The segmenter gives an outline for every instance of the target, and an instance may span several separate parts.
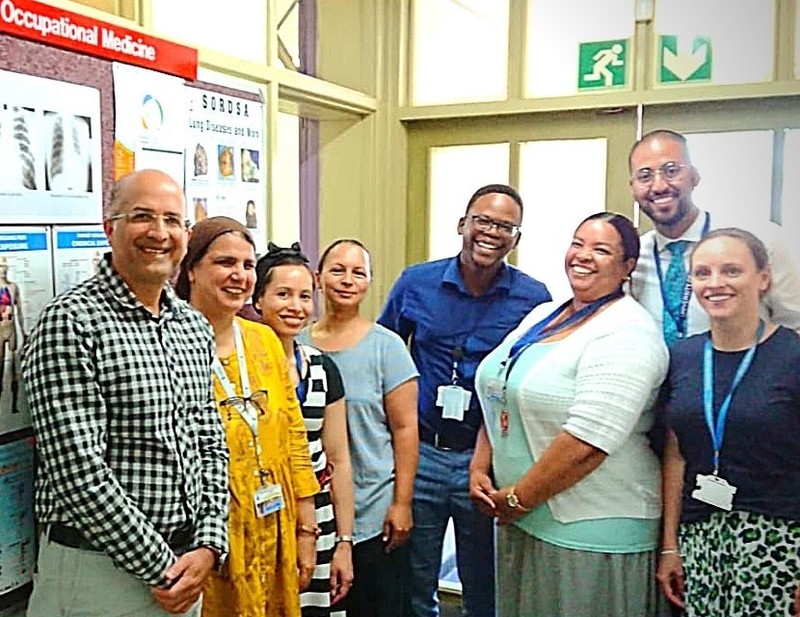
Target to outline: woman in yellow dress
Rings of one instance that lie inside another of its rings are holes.
[[[229,479],[230,487],[229,539],[230,553],[224,565],[209,577],[204,590],[203,617],[300,617],[299,591],[308,585],[315,565],[317,528],[313,496],[320,490],[311,466],[304,422],[289,376],[281,342],[269,327],[235,317],[252,293],[255,281],[255,254],[253,240],[244,225],[226,217],[213,217],[200,222],[193,229],[176,286],[177,293],[205,315],[214,329],[218,357],[214,365],[214,393],[225,429],[230,453]]]

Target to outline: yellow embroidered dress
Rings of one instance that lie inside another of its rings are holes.
[[[202,613],[204,617],[300,617],[296,557],[296,499],[314,495],[319,489],[311,464],[304,423],[287,370],[284,351],[276,335],[266,326],[236,318],[241,330],[251,391],[266,390],[268,394],[268,413],[258,416],[258,439],[261,449],[260,460],[269,473],[269,482],[281,484],[286,507],[263,518],[256,518],[253,496],[260,485],[255,441],[251,429],[238,412],[221,411],[230,453],[229,476],[231,500],[228,526],[230,547],[227,567],[222,575],[212,573],[205,586]],[[236,352],[221,360],[225,373],[240,397],[243,393]],[[215,376],[214,395],[217,403],[227,398],[224,388]]]

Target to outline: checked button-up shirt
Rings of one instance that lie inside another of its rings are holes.
[[[30,404],[39,459],[36,493],[36,514],[40,524],[57,523],[77,528],[92,545],[105,551],[118,567],[152,586],[162,582],[162,574],[177,558],[163,536],[187,527],[193,530],[193,547],[208,546],[219,552],[227,552],[228,456],[224,431],[211,394],[211,361],[215,352],[213,334],[206,320],[164,286],[159,317],[150,313],[113,269],[107,254],[96,276],[55,298],[44,310],[24,349],[22,365],[25,388]]]

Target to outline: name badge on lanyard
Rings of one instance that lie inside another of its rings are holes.
[[[549,315],[526,331],[510,349],[507,358],[500,363],[497,377],[489,381],[487,395],[489,399],[498,402],[502,408],[498,417],[501,437],[507,436],[510,428],[510,419],[507,395],[508,382],[513,368],[525,350],[544,339],[563,331],[594,314],[607,304],[624,296],[622,290],[617,290],[592,302],[580,309],[560,323],[552,327],[549,325],[571,304],[572,299],[568,300]]]
[[[763,320],[759,320],[754,344],[749,348],[739,363],[728,392],[718,410],[715,423],[713,405],[714,389],[713,352],[710,334],[704,345],[703,368],[703,397],[705,421],[710,434],[713,448],[713,474],[697,474],[696,479],[696,487],[691,496],[697,500],[730,512],[733,506],[733,498],[738,489],[719,475],[720,454],[723,443],[728,412],[734,394],[752,363],[759,342],[764,332],[765,324]]]
[[[458,365],[464,356],[464,350],[460,347],[456,347],[453,351],[453,363],[451,379],[451,384],[447,385],[442,385],[437,388],[437,394],[436,405],[442,408],[442,419],[447,419],[460,422],[463,421],[465,413],[470,408],[471,397],[472,393],[457,384],[458,378]]]
[[[242,394],[242,404],[234,406],[250,429],[254,439],[254,449],[258,468],[254,473],[260,477],[262,485],[257,488],[254,494],[254,506],[257,517],[265,517],[284,508],[285,504],[281,485],[268,483],[266,479],[269,474],[262,464],[260,459],[261,451],[259,440],[258,415],[254,407],[249,379],[242,335],[239,324],[234,321],[234,345],[237,356]],[[220,383],[228,399],[237,398],[235,388],[225,372],[218,357],[212,363],[213,373]]]

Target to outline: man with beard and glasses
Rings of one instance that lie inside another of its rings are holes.
[[[413,500],[414,527],[410,537],[411,613],[414,617],[438,616],[437,590],[444,535],[451,517],[455,528],[458,571],[463,588],[463,614],[472,617],[491,617],[495,614],[494,591],[494,548],[492,519],[479,513],[470,500],[469,468],[483,415],[473,388],[476,366],[538,304],[552,300],[545,286],[503,260],[519,242],[523,208],[521,197],[513,187],[494,183],[476,190],[456,228],[463,241],[459,256],[411,266],[403,272],[391,291],[378,323],[398,333],[408,344],[420,375],[418,407],[420,451]],[[492,489],[490,478],[485,478],[485,490]]]
[[[699,209],[693,202],[692,193],[700,181],[700,173],[691,163],[686,137],[676,132],[660,129],[648,133],[635,143],[629,155],[630,183],[633,195],[642,210],[654,224],[655,229],[641,237],[641,256],[632,275],[631,288],[633,294],[662,327],[667,344],[709,329],[708,318],[693,296],[687,274],[690,255],[695,244],[712,229],[731,226],[753,227],[742,222],[755,205],[747,203],[728,204],[728,210],[718,216]],[[749,230],[754,233],[768,246],[772,271],[772,285],[762,300],[762,311],[774,321],[800,332],[800,275],[788,249],[779,239],[780,229],[771,222]]]

